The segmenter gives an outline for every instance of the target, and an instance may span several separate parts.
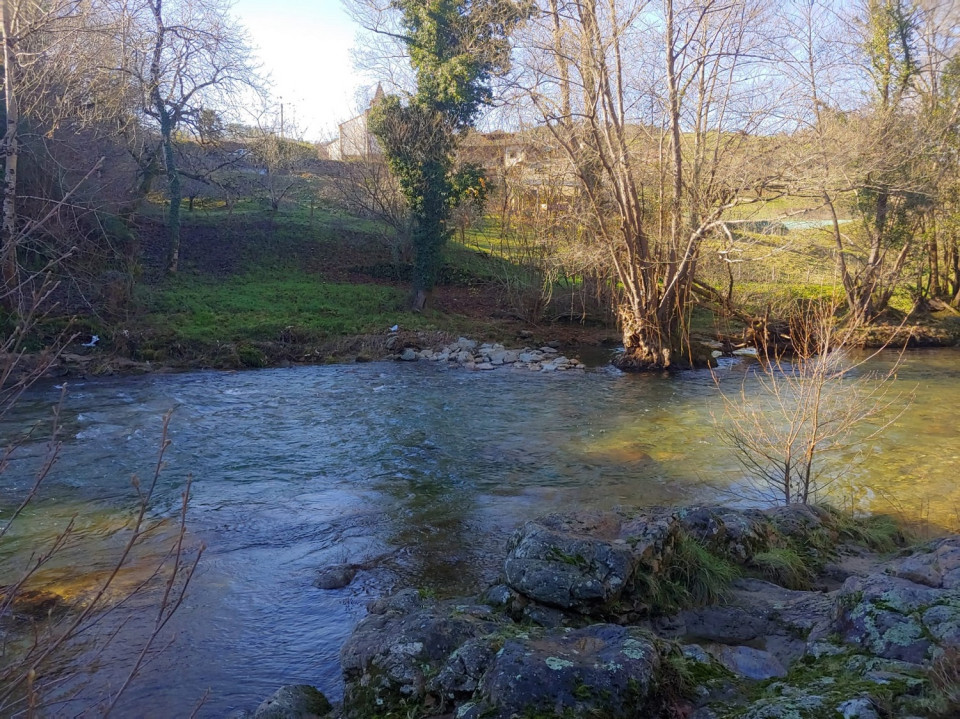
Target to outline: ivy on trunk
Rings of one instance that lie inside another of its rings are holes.
[[[422,310],[435,283],[442,261],[442,249],[452,232],[450,213],[464,196],[463,184],[455,175],[453,157],[460,135],[471,126],[479,111],[491,98],[490,80],[509,67],[509,32],[531,12],[531,4],[506,0],[395,0],[393,6],[402,13],[403,40],[416,76],[417,90],[404,103],[396,96],[382,98],[370,112],[369,128],[380,144],[408,204],[413,219],[414,270],[413,309]]]

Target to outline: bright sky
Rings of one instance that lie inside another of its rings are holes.
[[[270,78],[270,89],[275,103],[282,99],[286,118],[295,120],[305,139],[313,141],[333,137],[337,124],[357,114],[357,89],[370,84],[354,70],[350,52],[359,28],[347,15],[339,0],[237,0],[233,8],[234,15],[247,29],[256,52]]]

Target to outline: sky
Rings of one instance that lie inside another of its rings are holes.
[[[347,15],[339,0],[236,0],[232,13],[246,28],[255,51],[270,79],[269,88],[275,102],[283,102],[286,121],[294,120],[303,138],[310,141],[333,138],[337,124],[357,114],[358,104],[356,95],[359,88],[363,93],[371,83],[355,71],[350,53],[359,28]]]

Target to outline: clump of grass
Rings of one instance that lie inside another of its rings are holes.
[[[666,578],[669,583],[681,588],[685,605],[699,606],[718,602],[723,598],[731,582],[740,575],[739,569],[729,561],[710,552],[694,539],[684,534],[678,540],[674,548],[674,553],[666,573]]]
[[[642,604],[647,612],[654,615],[662,615],[692,606],[701,606],[722,601],[731,582],[741,574],[739,568],[724,558],[711,553],[693,538],[682,533],[675,543],[671,554],[665,565],[659,573],[641,570],[634,575],[632,593]]]
[[[815,573],[803,556],[793,549],[785,547],[779,547],[755,554],[751,563],[764,578],[786,588],[801,590],[810,589]]]
[[[879,552],[890,552],[905,545],[908,540],[906,533],[894,518],[888,515],[873,515],[858,517],[846,512],[829,507],[824,507],[828,524],[842,538]]]
[[[883,552],[889,552],[905,545],[907,538],[904,532],[893,518],[886,515],[875,515],[861,518],[851,518],[847,525],[839,530],[841,535],[857,543],[862,544],[876,551]]]
[[[941,717],[953,717],[960,716],[960,650],[954,647],[945,648],[933,662],[929,676],[929,685],[921,699],[922,706],[934,716]]]

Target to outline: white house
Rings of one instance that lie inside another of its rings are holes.
[[[340,160],[359,159],[381,155],[382,151],[376,139],[368,130],[368,117],[373,106],[385,96],[382,86],[378,84],[377,88],[368,108],[361,114],[342,123],[338,127],[338,137],[322,146],[326,151],[328,158],[332,160]]]

